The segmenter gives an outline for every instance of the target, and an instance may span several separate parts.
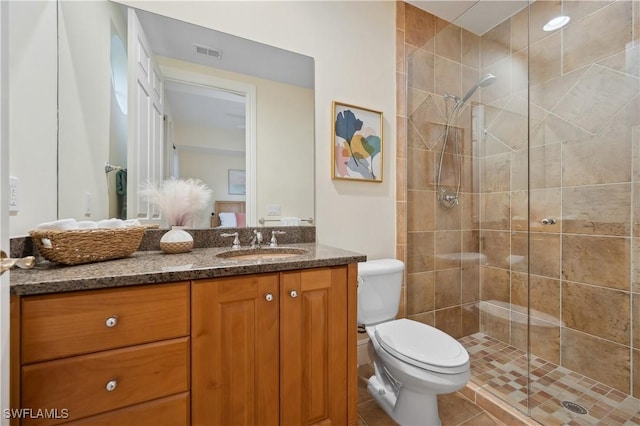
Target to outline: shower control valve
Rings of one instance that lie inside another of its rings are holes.
[[[544,225],[553,225],[557,223],[557,221],[555,218],[551,217],[547,217],[543,219],[542,219],[541,223]]]

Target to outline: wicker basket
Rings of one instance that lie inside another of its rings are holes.
[[[142,226],[108,229],[64,230],[30,230],[30,235],[35,242],[40,253],[44,258],[50,261],[68,265],[74,265],[127,257],[137,250],[140,244],[146,228]]]

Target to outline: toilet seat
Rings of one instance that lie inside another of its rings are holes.
[[[469,369],[469,357],[467,352],[461,344],[449,335],[435,328],[419,322],[406,319],[400,319],[376,325],[374,336],[382,348],[394,357],[419,368],[445,374],[454,374],[461,373]]]

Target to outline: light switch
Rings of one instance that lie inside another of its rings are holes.
[[[281,214],[282,210],[281,205],[271,204],[273,205],[267,205],[267,215],[270,216],[281,216]]]
[[[91,215],[91,208],[92,196],[90,192],[85,192],[84,195],[84,216],[86,217],[90,217]]]
[[[20,202],[19,183],[19,179],[16,177],[9,177],[9,182],[10,186],[9,193],[9,212],[20,212]]]

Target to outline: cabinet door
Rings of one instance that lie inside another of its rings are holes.
[[[304,425],[322,424],[347,425],[348,377],[347,353],[348,349],[347,333],[348,327],[347,309],[348,291],[346,267],[315,269],[281,273],[281,425]]]
[[[279,424],[279,334],[278,319],[279,311],[278,274],[268,274],[225,278],[192,282],[192,424],[197,425],[266,425],[271,426]]]

